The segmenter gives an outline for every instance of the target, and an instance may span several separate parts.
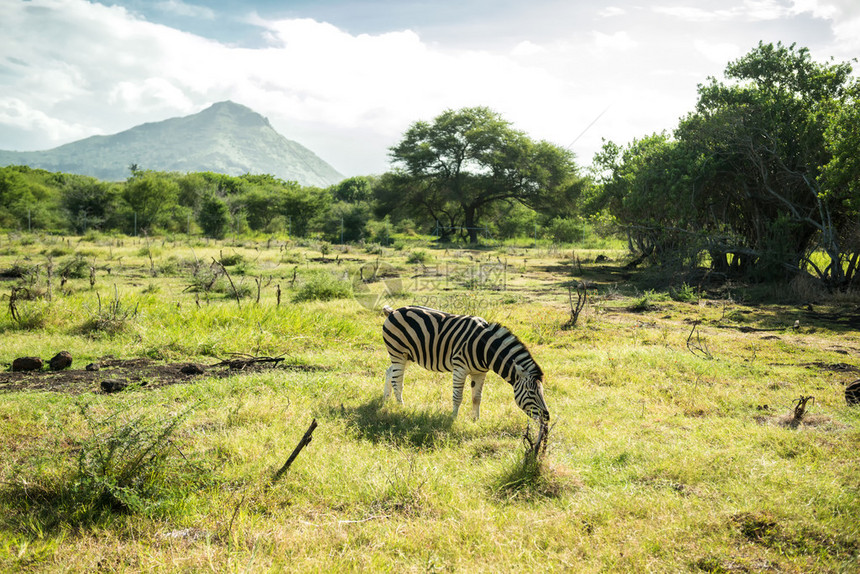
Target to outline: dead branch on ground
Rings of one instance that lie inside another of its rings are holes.
[[[531,436],[531,422],[530,420],[524,432],[523,441],[526,451],[526,457],[532,456],[537,459],[545,454],[547,447],[550,428],[547,422],[542,421],[538,422],[537,436],[533,440]]]
[[[211,366],[215,367],[226,366],[234,370],[242,370],[252,365],[258,364],[271,363],[277,364],[285,360],[283,356],[276,357],[260,356],[255,356],[244,354],[234,354],[233,358],[223,360]]]

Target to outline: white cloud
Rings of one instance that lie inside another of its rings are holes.
[[[860,3],[855,0],[793,0],[792,12],[796,14],[810,13],[817,18],[830,21],[834,36],[833,55],[840,58],[853,59],[860,50]]]
[[[723,65],[731,61],[736,59],[742,55],[742,50],[738,45],[731,43],[714,43],[703,40],[695,40],[694,45],[696,50],[703,55],[710,61],[714,63]]]
[[[627,31],[620,31],[613,34],[605,34],[598,31],[593,31],[592,36],[595,44],[598,48],[621,51],[626,51],[637,47],[638,43],[630,37]]]
[[[732,18],[732,13],[726,9],[718,10],[707,10],[695,7],[687,6],[655,6],[651,9],[656,13],[673,17],[681,20],[693,22],[700,22],[723,21]]]
[[[511,55],[515,57],[523,57],[534,56],[534,55],[543,53],[547,50],[545,48],[530,41],[526,40],[521,42],[514,47],[511,52]]]
[[[165,0],[157,3],[156,5],[160,10],[180,16],[200,19],[211,20],[215,19],[215,14],[213,10],[207,7],[189,4],[178,0]]]
[[[744,0],[740,5],[730,6],[723,5],[717,9],[706,9],[693,6],[656,6],[652,8],[654,12],[686,21],[699,23],[733,21],[737,20],[744,21],[762,21],[775,20],[787,17],[792,13],[791,9],[776,0]]]
[[[23,130],[38,130],[54,141],[60,141],[80,138],[101,133],[98,129],[91,126],[70,123],[58,118],[51,116],[40,110],[35,109],[20,99],[7,97],[0,97],[0,126],[4,125]]]
[[[626,10],[622,8],[615,6],[608,6],[598,11],[597,16],[603,18],[608,18],[620,16],[626,14]]]
[[[164,78],[151,77],[138,81],[120,81],[109,94],[108,103],[115,105],[127,110],[145,111],[157,111],[166,109],[173,110],[194,110],[194,104],[186,95],[182,89]]]

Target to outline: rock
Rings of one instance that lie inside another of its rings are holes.
[[[180,370],[183,374],[190,375],[198,375],[204,372],[203,368],[196,364],[190,363],[181,367]]]
[[[860,405],[860,379],[858,379],[848,385],[845,390],[845,394],[846,402],[850,405]]]
[[[42,359],[38,357],[21,357],[15,359],[12,364],[12,371],[37,371],[42,369],[43,365]]]
[[[101,381],[101,387],[102,391],[109,394],[121,391],[125,389],[127,385],[126,381],[122,381],[114,379],[109,379]]]
[[[95,371],[99,371],[101,366],[97,363],[91,363],[86,365],[85,370],[88,371],[94,372]]]
[[[72,356],[68,351],[62,351],[49,360],[49,365],[51,370],[57,371],[65,369],[71,366],[73,361]]]

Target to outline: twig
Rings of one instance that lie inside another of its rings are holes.
[[[289,468],[302,449],[310,443],[312,439],[312,435],[317,426],[317,422],[314,418],[309,427],[285,463],[274,475],[271,480],[270,485],[274,485]]]
[[[21,321],[20,315],[18,311],[17,305],[17,301],[19,292],[23,290],[22,288],[13,287],[9,299],[9,306],[10,314],[12,318],[16,323],[20,323]]]
[[[697,352],[702,354],[703,357],[707,359],[712,359],[713,356],[707,346],[706,342],[702,340],[700,334],[696,331],[700,321],[695,321],[689,335],[688,336],[686,344],[691,353],[697,356]],[[694,332],[696,335],[696,340],[694,343],[692,339]]]
[[[531,422],[528,423],[524,432],[523,441],[526,448],[526,456],[532,455],[536,458],[545,454],[548,442],[548,436],[551,429],[546,422],[540,421],[538,424],[538,433],[536,439],[533,441],[530,435]]]
[[[575,327],[579,316],[586,304],[587,300],[587,291],[583,283],[580,282],[577,286],[577,301],[574,305],[572,296],[573,290],[572,286],[568,286],[569,294],[569,300],[571,316],[567,324],[570,327]]]
[[[806,406],[808,401],[812,400],[813,405],[815,401],[814,396],[809,396],[799,395],[801,396],[792,403],[795,404],[793,415],[793,417],[789,423],[792,428],[796,428],[801,422],[806,413]]]
[[[237,306],[241,309],[241,304],[239,295],[237,290],[230,276],[222,262],[213,258],[213,261],[218,265],[219,265],[223,272],[227,278],[232,288],[237,302]]]
[[[390,515],[374,515],[363,519],[355,520],[338,520],[337,523],[341,525],[346,524],[355,524],[367,522],[373,520],[381,519],[385,519],[390,517]]]

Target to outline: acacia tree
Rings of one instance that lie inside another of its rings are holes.
[[[390,149],[390,156],[398,171],[397,185],[390,188],[401,192],[387,194],[383,207],[393,202],[421,206],[435,219],[451,226],[462,224],[471,243],[477,243],[481,214],[498,201],[517,201],[529,206],[538,205],[547,194],[559,194],[559,189],[579,185],[572,153],[547,142],[536,142],[515,129],[498,114],[484,107],[445,111],[431,123],[418,121],[408,129],[400,143]]]

